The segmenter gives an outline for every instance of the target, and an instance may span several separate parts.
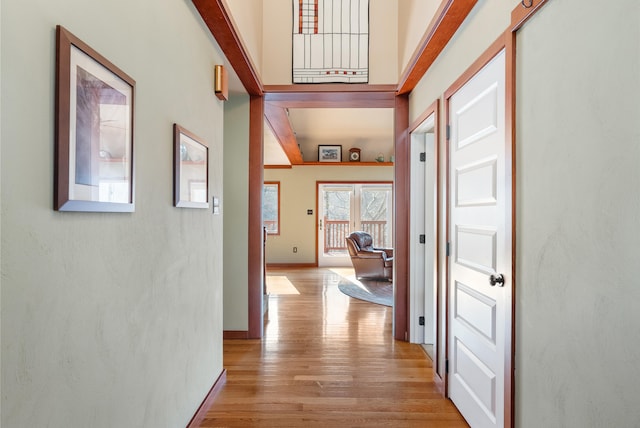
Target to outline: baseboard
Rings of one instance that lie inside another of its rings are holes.
[[[299,268],[318,267],[317,263],[267,263],[267,268]]]
[[[236,331],[224,330],[223,333],[223,339],[248,339],[249,335],[248,331]]]
[[[196,412],[187,426],[187,428],[195,428],[199,427],[204,420],[206,416],[207,411],[212,405],[216,395],[222,388],[226,382],[226,369],[223,369],[222,373],[221,373],[199,407]]]

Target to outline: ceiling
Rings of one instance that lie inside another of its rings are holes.
[[[287,108],[290,125],[293,130],[303,158],[305,162],[317,162],[317,145],[341,145],[345,157],[349,148],[356,147],[362,149],[362,161],[372,161],[380,153],[389,156],[393,148],[393,128],[394,110],[389,108]],[[281,145],[269,126],[265,122],[264,143],[264,165],[287,165],[291,164]]]
[[[284,110],[280,113],[271,111],[264,123],[264,165],[293,165],[317,161],[317,145],[338,144],[343,147],[343,156],[347,156],[349,147],[361,148],[363,161],[373,160],[380,153],[387,154],[393,152],[393,108],[362,108],[370,105],[349,106],[345,108],[333,106],[322,108],[307,108],[299,102],[295,107],[281,103],[277,107]],[[429,23],[421,40],[415,40],[418,46],[408,61],[406,70],[402,73],[393,89],[396,94],[406,94],[412,90],[475,4],[476,0],[467,0],[439,6],[430,12],[435,14],[433,19],[420,18],[421,22]],[[218,4],[207,4],[206,9],[199,1],[193,0],[216,40],[226,41],[221,46],[226,56],[225,63],[229,70],[229,92],[258,95],[274,89],[264,87],[257,77],[253,67],[247,59],[246,49],[237,44],[237,30],[228,25],[219,25],[219,17],[228,13]],[[299,93],[311,92],[315,90],[300,88]],[[284,91],[297,92],[293,85]],[[337,92],[345,91],[346,85]],[[404,14],[414,15],[410,11]]]

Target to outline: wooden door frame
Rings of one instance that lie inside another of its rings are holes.
[[[505,385],[504,396],[504,426],[513,426],[513,407],[514,375],[513,364],[514,358],[515,302],[515,233],[514,225],[515,201],[514,191],[515,187],[514,148],[513,122],[514,118],[514,67],[515,47],[513,33],[508,29],[464,71],[460,76],[444,93],[444,107],[446,126],[450,127],[450,107],[451,97],[456,93],[479,72],[497,55],[504,50],[505,54],[505,171],[505,206],[508,211],[505,227],[507,235],[506,253],[511,262],[511,276],[512,280],[510,302],[506,302],[508,311],[505,318],[511,322],[505,326],[505,348],[508,352],[505,359],[504,372]],[[450,144],[448,132],[445,143],[445,152],[446,220],[446,243],[451,242],[450,230],[451,218]],[[451,300],[450,289],[450,255],[447,255],[444,277],[445,293],[445,329],[446,333],[445,344],[445,360],[448,364],[450,353],[449,341],[450,337],[450,304]],[[449,397],[449,378],[447,369],[444,380],[445,395]]]
[[[434,286],[436,291],[435,301],[436,307],[435,322],[436,334],[434,339],[437,351],[434,356],[434,372],[437,381],[442,382],[443,378],[439,372],[440,356],[441,322],[442,308],[440,302],[442,296],[441,253],[440,255],[441,239],[441,218],[442,214],[440,209],[442,201],[441,182],[440,135],[440,100],[436,99],[409,127],[408,144],[411,145],[411,137],[415,130],[427,119],[432,115],[434,116],[434,148],[435,170],[435,202],[436,206],[435,223],[435,240],[436,244],[434,253],[435,261],[435,282]],[[411,171],[410,169],[406,171],[409,179],[408,195],[411,195],[410,181]],[[411,320],[408,319],[408,333],[411,333]],[[410,261],[408,257],[408,273],[411,269]],[[407,316],[410,314],[407,306]]]
[[[368,181],[356,180],[316,180],[315,207],[316,218],[315,227],[315,266],[319,266],[319,231],[320,209],[319,198],[320,200],[320,186],[336,184],[335,185],[345,184],[354,185],[384,184],[392,186],[392,191],[395,195],[395,190],[393,181],[377,180]],[[392,211],[396,208],[392,205]]]
[[[408,179],[396,170],[401,166],[407,166],[407,145],[409,118],[408,96],[445,47],[475,5],[478,0],[441,0],[440,5],[413,54],[397,85],[347,85],[343,84],[327,85],[290,85],[266,87],[261,82],[255,67],[243,46],[241,39],[233,24],[233,20],[223,0],[193,0],[193,4],[251,98],[249,125],[250,151],[259,150],[250,160],[249,181],[250,208],[248,222],[249,248],[257,248],[248,255],[248,305],[249,309],[247,338],[262,338],[262,276],[263,257],[262,244],[256,241],[263,235],[255,230],[261,230],[261,191],[263,172],[263,160],[256,155],[261,152],[263,119],[258,120],[257,110],[269,114],[272,106],[267,101],[275,101],[279,94],[292,97],[290,101],[305,102],[311,94],[316,93],[316,103],[326,107],[326,98],[318,93],[334,92],[336,99],[350,99],[355,94],[365,94],[364,104],[381,101],[378,96],[382,95],[383,104],[390,101],[390,107],[395,108],[395,123],[396,177],[400,182],[400,188],[395,182],[395,191],[402,196],[400,202],[408,202]],[[399,340],[407,340],[407,302],[408,246],[401,245],[397,247],[404,259],[393,260],[399,277],[397,283],[394,337]],[[395,215],[394,222],[396,229],[393,237],[397,242],[399,236],[408,236],[408,216],[404,214],[404,206],[396,202],[394,206]],[[286,152],[292,152],[289,138],[284,137],[281,141]],[[282,112],[276,109],[275,115],[283,117]]]

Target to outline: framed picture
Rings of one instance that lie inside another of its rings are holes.
[[[342,162],[342,145],[318,145],[318,158],[319,162]]]
[[[56,59],[55,160],[54,209],[60,211],[127,212],[134,212],[134,174],[133,149],[134,97],[135,81],[129,76],[64,28],[57,25],[56,34]]]
[[[177,124],[174,124],[174,206],[178,207],[197,208],[209,208],[208,197],[208,147],[203,140],[198,137]]]

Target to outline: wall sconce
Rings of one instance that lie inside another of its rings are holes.
[[[228,99],[228,81],[227,72],[223,65],[215,65],[214,88],[215,94],[218,99],[225,101]]]

